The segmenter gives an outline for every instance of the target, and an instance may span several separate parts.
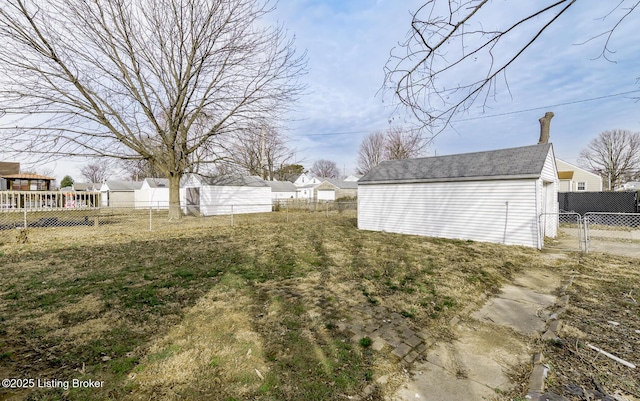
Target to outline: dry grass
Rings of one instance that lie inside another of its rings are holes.
[[[293,212],[235,216],[233,227],[228,216],[167,222],[156,218],[153,233],[142,228],[149,223],[142,214],[135,220],[116,215],[107,227],[67,227],[28,230],[26,244],[16,244],[17,239],[6,236],[0,248],[0,266],[3,282],[0,292],[0,377],[84,378],[105,381],[104,388],[87,390],[14,390],[9,393],[19,399],[190,399],[331,400],[356,395],[379,376],[395,374],[401,369],[390,356],[352,343],[334,324],[358,306],[374,303],[401,314],[442,339],[449,337],[448,321],[470,305],[479,306],[487,294],[493,293],[521,269],[541,266],[548,262],[537,251],[525,248],[436,239],[357,230],[354,211],[323,213]],[[369,398],[380,400],[385,388],[377,388]]]

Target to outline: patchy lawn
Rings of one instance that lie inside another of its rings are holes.
[[[370,383],[375,386],[368,399],[383,399],[386,390],[375,380],[384,375],[392,377],[403,369],[390,355],[352,341],[338,328],[354,305],[380,304],[441,339],[449,338],[448,321],[469,306],[480,306],[487,294],[494,293],[520,269],[548,264],[538,251],[525,248],[427,238],[357,230],[353,215],[295,212],[286,223],[283,212],[239,217],[231,227],[227,218],[186,219],[153,232],[127,229],[137,225],[122,219],[122,223],[105,232],[98,227],[65,227],[28,230],[25,244],[16,244],[16,237],[0,240],[0,378],[37,379],[53,388],[0,389],[0,399],[59,400],[127,399],[260,400],[343,400],[361,393]],[[590,271],[610,264],[606,259],[587,257],[578,266],[568,258],[553,267],[599,277]],[[72,388],[72,379],[101,381],[99,388]],[[629,287],[637,283],[638,265],[629,264]]]

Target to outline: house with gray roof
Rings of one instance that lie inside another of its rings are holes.
[[[268,212],[272,212],[271,189],[262,178],[254,176],[228,176],[206,177],[195,174],[188,174],[181,179],[180,202],[184,213],[196,213],[204,216]]]
[[[529,246],[541,249],[545,236],[555,237],[557,233],[557,211],[558,174],[552,144],[539,144],[531,146],[472,153],[389,161],[384,161],[358,181],[358,225],[360,229],[408,234]]]

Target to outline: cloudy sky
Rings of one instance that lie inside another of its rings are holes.
[[[579,44],[610,28],[624,8],[611,15],[612,2],[583,1],[578,2],[547,31],[507,72],[508,91],[504,84],[498,86],[495,99],[491,98],[483,109],[479,103],[467,113],[454,118],[455,123],[436,137],[427,153],[441,155],[529,145],[537,143],[539,132],[538,120],[547,110],[556,113],[551,125],[551,137],[557,157],[575,164],[580,150],[603,130],[619,128],[640,131],[640,102],[632,98],[640,98],[640,42],[637,29],[640,25],[640,9],[631,14],[615,32],[610,43],[612,62],[599,57],[604,45],[603,38]],[[404,39],[410,27],[411,13],[424,2],[391,0],[281,0],[271,18],[283,24],[295,38],[297,49],[307,51],[310,71],[303,79],[309,87],[308,94],[299,101],[290,121],[288,135],[299,159],[309,169],[316,159],[333,159],[346,174],[354,173],[359,143],[368,133],[389,128],[394,99],[379,92],[384,78],[383,70],[391,49]],[[483,16],[483,28],[497,29],[526,6],[514,1],[493,0],[490,11]],[[66,173],[79,178],[78,164],[59,162],[55,165],[55,176],[59,179]],[[390,125],[403,125],[402,119],[395,118]]]

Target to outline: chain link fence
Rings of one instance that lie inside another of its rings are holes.
[[[246,224],[258,224],[266,219],[272,221],[293,222],[335,216],[356,219],[357,202],[279,202],[271,204],[261,204],[186,206],[180,208],[181,219],[169,219],[169,205],[150,204],[145,209],[138,205],[134,207],[108,207],[76,209],[19,209],[15,208],[0,210],[0,243],[33,242],[58,238],[106,238],[110,236],[125,236],[147,232],[180,231],[185,232],[198,229]]]
[[[640,257],[640,213],[616,213],[588,212],[583,215],[585,230],[585,234],[588,239],[588,250],[591,252],[598,252],[611,253],[623,256]]]
[[[555,214],[544,214],[540,216],[541,225],[550,219],[557,218],[559,223],[558,234],[555,238],[545,238],[544,245],[545,249],[555,249],[568,251],[599,252],[632,257],[640,257],[640,213],[622,213],[588,212],[583,215],[573,212],[564,212]]]

